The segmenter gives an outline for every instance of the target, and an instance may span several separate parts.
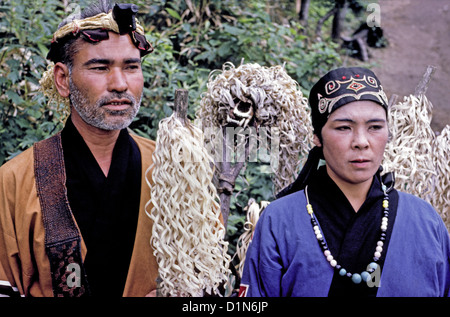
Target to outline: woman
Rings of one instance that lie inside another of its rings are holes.
[[[371,70],[354,67],[333,70],[320,79],[311,90],[309,100],[312,111],[315,147],[310,152],[308,160],[296,181],[278,195],[278,199],[268,206],[259,219],[246,259],[239,296],[449,296],[450,270],[449,264],[450,246],[449,235],[441,218],[429,204],[419,198],[395,190],[393,174],[381,174],[381,163],[389,134],[387,118],[387,100],[379,81]]]

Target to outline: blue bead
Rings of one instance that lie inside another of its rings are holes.
[[[361,273],[361,277],[364,282],[368,282],[371,278],[371,275],[367,272],[365,271]]]
[[[360,275],[356,273],[355,272],[352,276],[352,280],[355,284],[359,284],[362,280],[361,275]]]
[[[369,264],[369,268],[375,270],[378,268],[378,264],[374,262],[373,262]]]
[[[347,273],[347,271],[343,268],[339,271],[339,275],[341,276],[345,276]]]

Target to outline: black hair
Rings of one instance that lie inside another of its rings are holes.
[[[62,45],[58,45],[53,56],[54,62],[61,62],[68,66],[69,70],[71,70],[73,65],[73,60],[75,55],[79,50],[79,45],[78,45],[80,38],[69,35],[64,38],[59,40],[58,40]],[[99,0],[95,2],[93,1],[84,8],[79,15],[71,15],[67,17],[58,25],[58,29],[71,22],[75,19],[83,19],[95,16],[102,13],[107,13],[114,7],[114,3],[109,0]]]

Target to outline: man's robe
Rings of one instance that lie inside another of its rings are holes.
[[[27,150],[3,165],[0,169],[0,292],[9,295],[19,294],[23,296],[44,296],[49,297],[54,296],[52,282],[52,272],[49,259],[46,252],[45,230],[34,172],[35,160],[35,147]],[[152,163],[152,154],[155,148],[155,142],[135,135],[131,135],[139,148],[141,159],[141,188],[137,226],[133,250],[124,289],[123,296],[144,296],[156,288],[156,281],[158,273],[157,265],[150,242],[152,222],[145,212],[145,206],[150,199],[150,190],[146,182],[145,175],[146,170]],[[81,255],[84,261],[88,249],[81,235]],[[58,153],[61,158],[62,153]]]

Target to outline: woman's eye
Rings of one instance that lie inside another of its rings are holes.
[[[370,126],[370,128],[368,129],[375,130],[380,130],[384,127],[380,125],[373,125],[375,126]]]

